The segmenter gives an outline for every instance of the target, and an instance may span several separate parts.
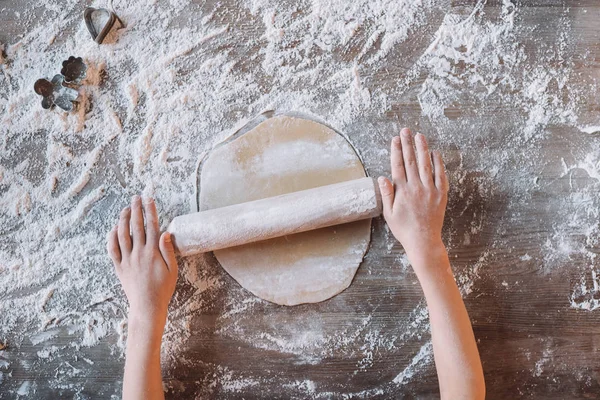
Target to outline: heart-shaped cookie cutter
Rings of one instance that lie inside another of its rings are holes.
[[[114,12],[107,9],[102,8],[86,7],[84,11],[84,19],[88,30],[96,43],[101,44],[109,33],[116,21],[123,25],[122,21],[118,17]],[[94,17],[103,17],[107,20],[99,31]]]

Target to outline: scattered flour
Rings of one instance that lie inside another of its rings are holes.
[[[548,365],[553,363],[554,361],[553,353],[551,349],[547,347],[544,347],[541,357],[537,362],[536,360],[535,366],[533,372],[533,376],[538,377],[542,376],[544,372],[544,366]]]
[[[600,125],[595,126],[589,125],[591,126],[580,126],[579,129],[582,132],[590,134],[595,134],[600,133]]]
[[[582,276],[579,284],[575,286],[570,300],[572,308],[591,311],[600,308],[600,278],[593,266],[590,266],[590,273]]]
[[[431,342],[426,342],[420,349],[418,353],[414,357],[408,366],[400,373],[394,378],[393,382],[397,384],[402,385],[406,380],[410,380],[415,374],[418,370],[419,364],[431,361],[433,354],[433,347]]]
[[[194,209],[198,157],[228,135],[234,125],[267,109],[307,113],[347,134],[360,152],[370,173],[386,173],[388,138],[409,123],[428,133],[445,153],[452,183],[447,239],[450,250],[477,244],[483,231],[491,235],[490,250],[473,258],[469,265],[455,267],[458,282],[465,297],[479,292],[486,265],[504,244],[502,236],[535,195],[549,194],[545,209],[562,211],[544,215],[550,225],[515,262],[535,263],[546,273],[564,272],[573,264],[590,266],[575,272],[573,289],[564,306],[593,312],[600,307],[597,249],[600,242],[600,147],[597,124],[578,121],[581,108],[600,87],[575,84],[569,25],[563,17],[556,19],[556,42],[535,43],[520,21],[524,11],[509,0],[494,8],[481,1],[470,7],[448,7],[447,2],[430,0],[313,1],[309,3],[263,0],[234,0],[199,6],[187,0],[154,3],[149,14],[147,1],[133,0],[118,2],[116,11],[126,24],[108,45],[93,44],[80,17],[81,3],[44,1],[24,3],[17,17],[26,30],[0,46],[0,305],[0,342],[7,342],[12,352],[0,359],[0,380],[13,395],[31,396],[42,382],[14,381],[11,370],[30,371],[29,361],[19,362],[21,345],[34,345],[39,369],[60,361],[48,386],[80,394],[85,386],[73,377],[91,374],[95,362],[85,357],[87,347],[101,346],[116,357],[122,356],[128,307],[104,248],[105,233],[113,226],[130,196],[137,193],[156,197],[163,229],[173,217]],[[240,394],[251,387],[273,384],[317,398],[360,398],[380,396],[408,385],[423,371],[433,369],[427,310],[423,304],[406,304],[404,315],[397,322],[378,317],[377,308],[391,298],[369,298],[367,304],[349,307],[341,295],[324,306],[355,311],[341,326],[330,326],[317,310],[294,311],[286,327],[276,326],[265,312],[272,306],[237,287],[208,256],[181,260],[181,275],[165,334],[163,359],[169,372],[181,364],[204,372],[195,390],[199,396],[220,392]],[[190,340],[209,332],[198,321],[198,316],[215,316],[214,340],[225,339],[263,352],[290,356],[289,361],[310,369],[336,357],[355,363],[354,375],[380,369],[380,360],[392,355],[409,357],[382,386],[362,391],[328,388],[329,382],[248,375],[186,355]],[[70,54],[84,57],[89,66],[77,112],[44,111],[32,86],[37,78],[53,76]],[[544,141],[556,135],[556,126],[573,135],[562,162],[545,151]],[[491,211],[484,204],[506,204],[506,215],[497,226],[490,227]],[[413,283],[407,258],[399,255],[400,272],[406,289]],[[405,120],[404,104],[417,101],[422,115],[419,120]],[[549,353],[530,365],[535,376],[541,376]],[[386,230],[381,251],[390,253],[396,242]],[[556,171],[556,180],[531,180],[543,170]],[[166,385],[175,392],[185,389],[172,378]],[[453,231],[467,226],[468,236],[455,237]],[[248,328],[258,319],[265,330],[257,332]],[[412,358],[406,354],[409,344],[420,349]],[[58,335],[69,337],[68,347],[55,341]],[[186,24],[189,10],[201,16]]]

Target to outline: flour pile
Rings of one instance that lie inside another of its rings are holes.
[[[558,9],[548,28],[532,24],[531,11],[504,0],[501,6],[450,6],[444,1],[383,0],[288,2],[264,0],[233,0],[199,5],[187,0],[149,3],[141,0],[117,1],[114,7],[127,26],[115,33],[114,43],[98,46],[90,38],[81,17],[81,1],[26,2],[18,12],[0,9],[0,20],[18,19],[23,33],[0,45],[0,339],[10,346],[0,353],[0,384],[9,392],[31,396],[44,386],[71,396],[89,389],[84,378],[106,362],[122,355],[127,305],[105,250],[105,235],[134,193],[156,197],[163,230],[173,217],[195,210],[196,172],[199,158],[236,129],[236,125],[268,109],[306,113],[326,122],[348,136],[359,152],[371,176],[388,172],[388,140],[405,125],[421,130],[445,155],[452,182],[446,237],[450,250],[484,245],[490,249],[454,266],[464,295],[476,294],[485,274],[494,283],[493,271],[483,272],[489,262],[506,256],[506,263],[535,263],[542,274],[570,273],[573,284],[564,306],[593,311],[599,307],[597,248],[600,244],[600,147],[597,118],[585,106],[600,89],[591,76],[573,69],[590,61],[572,46],[570,9]],[[255,298],[234,284],[209,255],[182,260],[181,275],[165,337],[164,356],[169,391],[207,397],[217,392],[241,394],[255,386],[288,388],[291,396],[309,393],[321,399],[342,393],[348,398],[386,393],[416,393],[417,378],[434,379],[426,309],[422,302],[403,302],[409,292],[418,297],[419,289],[403,255],[397,257],[398,266],[382,266],[382,257],[398,247],[380,223],[374,231],[373,246],[350,289],[363,296],[359,305],[343,295],[311,308],[281,309]],[[204,362],[204,355],[231,351],[226,342],[262,361],[275,352],[292,364],[311,369],[339,360],[354,366],[353,376],[374,372],[381,385],[360,387],[344,379],[307,380],[300,369],[288,376],[269,371],[245,370],[223,354],[223,363]],[[89,75],[79,90],[79,109],[73,113],[43,110],[32,86],[37,79],[58,74],[62,61],[72,55],[85,57]],[[526,229],[530,221],[521,219],[531,202],[541,205],[539,216],[551,234],[533,234],[523,249],[504,251],[511,229]],[[392,318],[378,310],[395,301],[403,311]],[[13,379],[49,370],[47,382]],[[390,289],[384,298],[361,293],[384,284]],[[507,276],[497,282],[499,290],[510,290],[519,281]],[[560,156],[548,150],[551,139],[565,143]],[[332,326],[326,313],[344,312],[345,319]],[[121,385],[117,381],[98,394],[117,395]],[[183,384],[173,377],[194,377],[195,385]],[[106,360],[93,359],[97,348],[105,349]],[[22,358],[34,350],[37,359]],[[541,368],[532,360],[533,374]]]

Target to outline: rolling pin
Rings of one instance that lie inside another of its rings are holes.
[[[226,248],[350,222],[376,217],[382,213],[381,196],[377,184],[371,177],[362,178],[243,203],[175,217],[167,229],[171,234],[176,249],[184,256]]]

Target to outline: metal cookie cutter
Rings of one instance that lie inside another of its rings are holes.
[[[86,76],[87,67],[82,58],[78,57],[70,56],[67,60],[63,61],[62,66],[61,73],[65,81],[69,83],[80,83]]]
[[[40,79],[35,82],[34,87],[35,92],[43,97],[42,106],[45,109],[49,109],[54,105],[55,105],[66,111],[71,111],[74,107],[73,103],[78,97],[78,91],[69,87],[63,86],[64,79],[63,75],[57,74],[49,81],[46,79]]]
[[[112,28],[116,21],[123,25],[122,21],[117,16],[115,13],[107,9],[101,8],[86,7],[84,11],[84,19],[88,30],[96,43],[101,44]]]

